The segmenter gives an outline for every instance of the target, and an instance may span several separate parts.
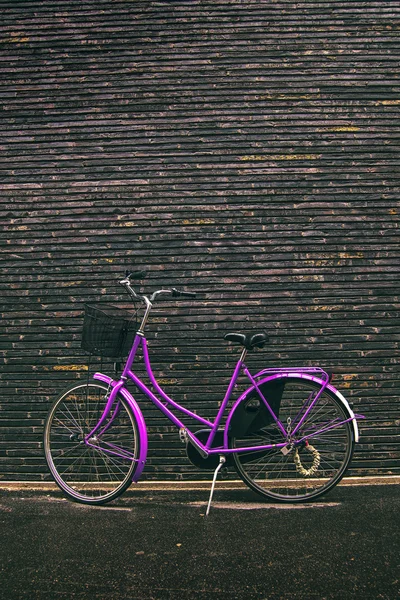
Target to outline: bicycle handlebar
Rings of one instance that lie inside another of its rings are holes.
[[[180,291],[174,288],[172,290],[172,296],[175,298],[182,296],[191,298],[191,297],[195,298],[196,296],[196,292],[194,292]]]
[[[150,302],[153,302],[155,298],[159,295],[163,294],[172,295],[173,298],[186,297],[191,298],[195,298],[197,293],[193,292],[189,292],[177,290],[176,288],[171,288],[173,289],[162,289],[157,291],[153,293],[150,299]]]
[[[146,303],[150,301],[151,304],[158,295],[165,294],[170,294],[174,298],[184,297],[191,298],[196,298],[196,292],[190,292],[178,290],[176,288],[168,289],[164,289],[158,290],[151,295],[150,299],[143,295],[138,295],[133,289],[130,284],[130,279],[143,279],[146,275],[146,271],[140,271],[132,272],[126,271],[126,277],[119,283],[126,288],[128,292],[134,300],[139,300]]]

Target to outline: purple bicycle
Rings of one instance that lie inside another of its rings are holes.
[[[94,382],[78,382],[60,395],[51,407],[45,424],[44,439],[45,456],[54,481],[70,499],[87,504],[102,504],[117,498],[133,481],[137,482],[145,466],[147,451],[147,429],[139,405],[125,385],[130,379],[178,429],[181,441],[185,443],[188,457],[193,464],[214,471],[207,513],[208,515],[218,471],[232,465],[242,480],[254,491],[270,499],[286,502],[302,502],[316,498],[332,488],[341,480],[351,460],[355,444],[360,439],[356,420],[363,415],[355,415],[349,403],[331,383],[331,376],[321,368],[269,368],[252,375],[244,362],[248,353],[264,346],[269,341],[265,332],[226,334],[225,339],[243,347],[215,421],[210,421],[185,408],[169,397],[158,383],[151,369],[145,329],[153,304],[162,294],[174,298],[194,298],[194,293],[169,289],[158,290],[149,297],[137,294],[132,287],[132,280],[144,278],[145,272],[127,273],[121,283],[134,301],[144,303],[145,311],[138,330],[124,317],[95,306],[86,306],[82,347],[103,356],[114,357],[129,354],[119,380],[100,373],[93,374]],[[152,390],[132,370],[140,349]],[[227,409],[240,374],[247,376],[250,385]],[[170,409],[197,421],[200,429],[192,432]]]

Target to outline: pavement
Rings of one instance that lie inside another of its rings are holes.
[[[397,600],[400,596],[400,506],[398,485],[368,485],[338,486],[324,497],[312,503],[289,505],[266,502],[249,490],[219,485],[218,481],[210,516],[204,517],[209,491],[203,487],[188,489],[178,484],[154,489],[136,484],[119,499],[103,507],[86,506],[67,501],[59,491],[36,489],[0,489],[0,598],[6,600],[22,599],[37,600],[79,599],[84,600],[281,600],[376,599]]]

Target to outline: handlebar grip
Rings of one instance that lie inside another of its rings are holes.
[[[180,291],[174,288],[172,290],[172,296],[175,298],[182,297],[186,297],[195,298],[197,293],[193,292]]]
[[[143,279],[146,277],[147,273],[146,271],[130,271],[126,270],[125,276],[128,278],[133,279],[138,279],[136,280]]]

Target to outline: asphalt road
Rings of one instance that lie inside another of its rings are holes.
[[[400,512],[398,485],[337,487],[323,499],[310,504],[286,506],[263,502],[250,491],[216,489],[214,505],[208,518],[204,516],[208,493],[204,491],[181,491],[178,483],[175,491],[141,491],[139,486],[105,507],[90,507],[69,502],[57,492],[51,494],[37,491],[1,492],[0,505],[1,540],[0,557],[0,598],[6,600],[22,599],[153,600],[212,600],[373,599],[397,600],[400,596]]]

